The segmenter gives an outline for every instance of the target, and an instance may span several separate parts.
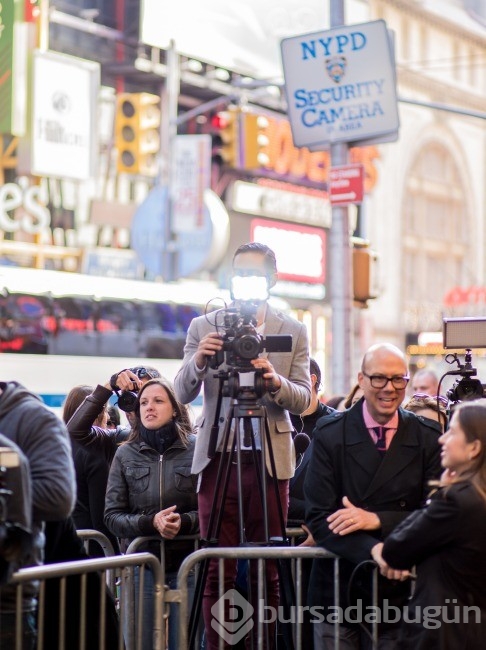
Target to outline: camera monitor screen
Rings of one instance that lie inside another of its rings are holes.
[[[446,349],[457,349],[486,348],[486,318],[476,318],[470,317],[468,318],[457,318],[443,319],[443,347]]]

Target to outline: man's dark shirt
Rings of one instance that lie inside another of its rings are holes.
[[[289,492],[290,490],[288,519],[286,523],[290,526],[299,526],[304,522],[305,512],[304,490],[303,489],[307,467],[312,451],[313,445],[311,443],[303,455],[301,462],[298,465],[294,476],[290,481]],[[332,414],[335,410],[319,401],[316,411],[304,417],[290,413],[290,418],[296,434],[302,432],[307,434],[312,440],[313,436],[313,432],[318,419],[322,416]]]

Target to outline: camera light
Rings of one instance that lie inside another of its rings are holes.
[[[231,282],[231,295],[234,300],[243,301],[262,302],[268,299],[268,279],[264,276],[241,276],[237,275],[232,277]]]

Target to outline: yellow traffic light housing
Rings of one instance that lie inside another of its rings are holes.
[[[268,166],[270,161],[269,148],[270,141],[268,133],[270,122],[266,116],[247,112],[242,112],[241,121],[241,141],[243,164],[243,168],[249,170],[254,170]]]
[[[239,119],[240,110],[234,107],[230,107],[225,111],[219,112],[212,116],[211,120],[212,140],[212,160],[218,164],[226,165],[233,168],[238,167],[239,137]]]
[[[115,143],[117,150],[117,172],[155,177],[158,170],[157,157],[160,147],[160,123],[161,117],[159,96],[147,93],[122,93],[117,95],[115,121]]]
[[[363,240],[358,241],[354,237],[353,260],[353,297],[358,306],[366,308],[368,300],[377,298],[379,294],[378,281],[378,254],[369,248],[369,244]]]

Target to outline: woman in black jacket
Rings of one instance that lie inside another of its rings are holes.
[[[404,614],[399,648],[405,650],[483,650],[486,637],[486,555],[484,545],[486,537],[486,399],[461,403],[454,410],[449,429],[439,439],[442,446],[441,461],[444,469],[439,490],[433,495],[427,507],[412,514],[392,531],[383,544],[373,550],[373,557],[378,563],[382,572],[392,567],[396,569],[410,569],[415,565],[418,571],[415,592]]]
[[[135,423],[129,439],[118,448],[111,466],[105,502],[105,522],[111,532],[121,539],[122,550],[126,550],[132,540],[141,536],[159,536],[166,541],[164,557],[166,580],[170,587],[182,561],[193,549],[192,541],[177,541],[178,536],[198,533],[198,523],[196,487],[196,477],[191,475],[191,469],[195,440],[187,407],[177,401],[172,386],[165,378],[151,380],[142,386],[138,394]],[[153,603],[153,584],[145,571],[143,649],[152,649]],[[169,649],[177,649],[175,616],[172,611],[169,620]],[[138,550],[147,550],[159,556],[161,544],[157,541],[149,541]]]
[[[76,503],[72,517],[77,530],[86,529],[93,529],[104,534],[112,544],[115,555],[119,553],[118,541],[107,528],[104,523],[104,498],[106,490],[109,471],[109,462],[103,453],[97,453],[94,447],[83,446],[71,438],[72,453],[76,475],[76,482],[77,488]],[[93,393],[93,387],[85,385],[80,385],[71,389],[64,404],[62,417],[70,433],[70,425],[74,414],[78,413],[77,418],[83,419],[81,414],[89,411],[88,403],[85,399]],[[96,411],[84,417],[87,429],[95,428],[102,430],[106,427],[107,413],[104,403]],[[91,540],[88,545],[90,557],[103,557],[105,553],[98,542]]]

